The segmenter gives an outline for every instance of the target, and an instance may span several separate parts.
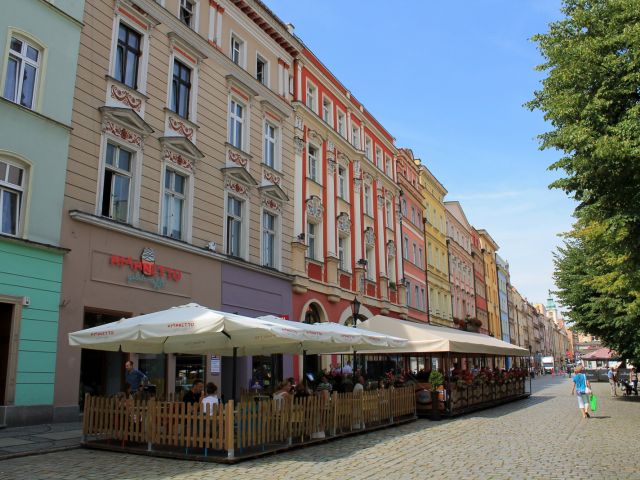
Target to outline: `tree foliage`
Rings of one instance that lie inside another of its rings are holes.
[[[599,336],[605,344],[628,358],[640,359],[640,13],[640,0],[563,0],[563,20],[550,24],[548,32],[534,36],[545,62],[536,68],[547,73],[541,87],[527,105],[531,109],[540,109],[553,129],[539,136],[542,149],[556,149],[563,156],[548,168],[563,171],[565,175],[550,186],[563,190],[578,202],[574,215],[576,221],[555,256],[555,278],[561,303],[570,309],[569,317],[580,331]]]

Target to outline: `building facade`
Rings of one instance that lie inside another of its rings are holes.
[[[402,241],[401,245],[406,292],[406,303],[408,310],[408,319],[423,322],[429,322],[427,284],[427,273],[425,259],[425,225],[422,206],[423,196],[420,187],[420,160],[414,158],[413,152],[409,149],[399,149],[397,161],[397,173],[398,183],[401,189],[400,200],[400,218],[402,222]]]
[[[508,263],[496,253],[496,263],[498,287],[498,300],[501,331],[501,339],[506,342],[511,342],[511,328],[509,320],[508,299],[509,269]]]
[[[381,313],[386,315],[407,317],[406,294],[402,259],[400,219],[398,213],[400,190],[396,182],[396,149],[392,137],[384,128],[310,50],[305,48],[294,64],[295,151],[294,236],[292,247],[294,276],[293,319],[306,322],[329,321],[353,324],[351,303],[356,296],[361,303],[360,316],[367,317]],[[316,358],[305,359],[306,368],[310,370],[319,367]],[[294,369],[295,376],[301,375],[302,365],[298,363]]]
[[[430,321],[434,324],[452,327],[454,326],[452,313],[451,290],[449,279],[449,268],[447,256],[446,221],[446,210],[444,204],[444,198],[447,193],[446,189],[423,163],[420,167],[420,183],[422,188],[425,225],[425,233],[427,248],[427,263],[429,284],[428,289],[428,298]]]
[[[0,264],[0,358],[0,426],[11,426],[50,422],[61,417],[54,415],[54,383],[59,322],[59,308],[63,258],[66,252],[60,244],[60,225],[68,151],[74,85],[84,2],[47,2],[39,0],[24,0],[5,7],[0,18],[0,51],[2,55],[0,70]]]
[[[479,333],[488,334],[489,332],[487,297],[485,281],[485,271],[483,255],[480,242],[480,237],[477,230],[471,226],[471,250],[473,262],[474,292],[476,311],[476,318],[479,322],[478,329]]]
[[[455,201],[449,201],[445,203],[449,272],[452,300],[452,311],[454,322],[460,328],[477,332],[474,274],[474,261],[472,255],[472,240],[471,227],[459,202]]]
[[[496,259],[496,253],[499,247],[486,230],[478,230],[480,241],[481,249],[483,256],[485,276],[486,298],[487,303],[488,323],[489,335],[502,339],[502,331],[499,307],[498,286]]]
[[[211,1],[91,0],[86,2],[75,92],[69,160],[62,219],[62,245],[70,250],[64,263],[55,405],[62,410],[76,412],[84,393],[109,394],[123,390],[123,354],[69,348],[66,334],[83,328],[191,302],[235,313],[291,316],[291,254],[294,179],[293,114],[289,85],[290,71],[301,45],[260,1]],[[129,355],[162,393],[182,392],[196,378],[211,379],[222,386],[222,394],[229,396],[231,381],[228,359],[222,358],[222,369],[214,368],[207,355]],[[238,385],[248,385],[256,362],[265,366],[271,359],[242,358],[239,365]]]

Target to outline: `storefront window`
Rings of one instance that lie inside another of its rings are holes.
[[[159,396],[164,396],[166,393],[166,354],[142,354],[138,356],[138,369],[148,377],[150,386],[155,387],[155,394]]]
[[[184,393],[190,389],[195,380],[199,380],[204,381],[205,377],[205,356],[199,355],[188,355],[176,354],[175,387],[175,393],[180,399]]]

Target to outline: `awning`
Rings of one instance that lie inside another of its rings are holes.
[[[449,328],[411,322],[381,315],[377,315],[359,324],[360,328],[408,339],[407,345],[393,349],[393,353],[434,353],[443,352],[481,354],[508,356],[529,356],[530,352],[525,349],[486,335]],[[377,353],[374,351],[362,351],[358,353]]]

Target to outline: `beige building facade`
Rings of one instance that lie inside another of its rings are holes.
[[[486,230],[478,230],[484,260],[485,272],[485,281],[487,308],[489,330],[489,334],[497,338],[502,339],[502,335],[499,306],[496,254],[499,247]]]

